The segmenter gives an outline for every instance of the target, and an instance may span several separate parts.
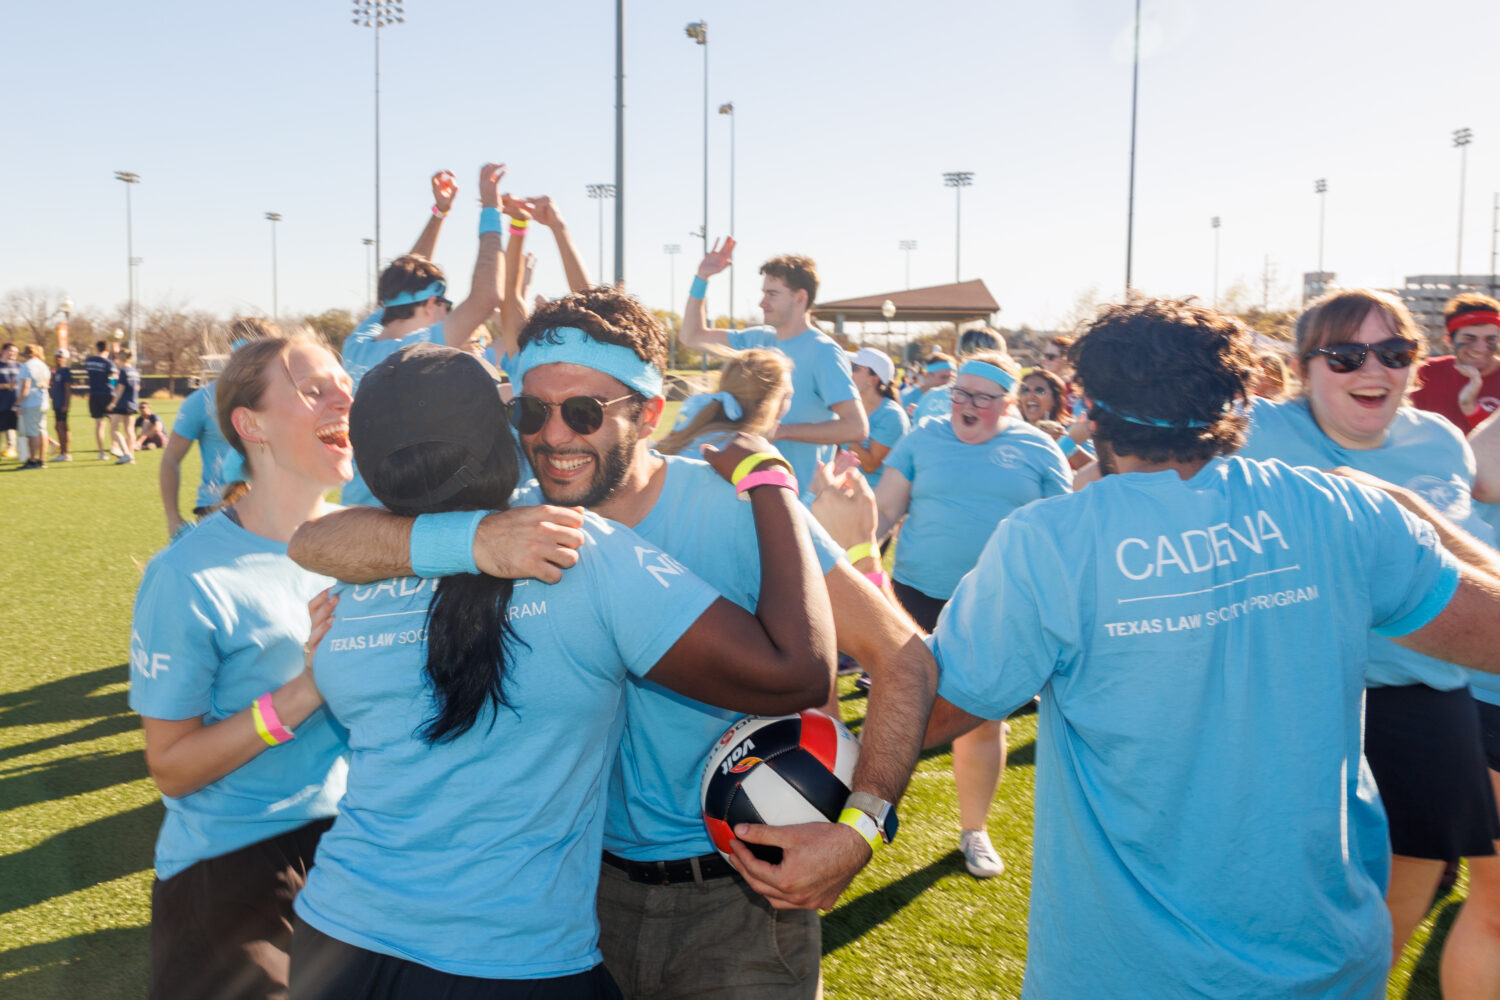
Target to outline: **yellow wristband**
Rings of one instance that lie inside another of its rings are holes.
[[[874,818],[857,808],[847,807],[841,812],[838,822],[843,825],[849,826],[862,836],[870,845],[872,852],[876,852],[883,843],[883,838]]]
[[[252,717],[257,732],[261,739],[269,746],[278,746],[279,742],[270,732],[258,702],[252,702]]]
[[[846,556],[851,564],[856,563],[862,559],[868,557],[873,557],[877,556],[875,544],[871,542],[864,542],[847,549]]]
[[[741,480],[763,462],[772,461],[778,462],[784,466],[789,473],[795,474],[790,465],[779,453],[772,451],[754,453],[748,456],[739,463],[731,474],[731,483],[737,487]]]

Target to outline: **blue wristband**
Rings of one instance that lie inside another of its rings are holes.
[[[479,571],[473,556],[473,547],[479,524],[490,512],[482,511],[459,511],[419,515],[414,521],[410,536],[410,562],[414,576],[432,578],[464,573],[476,575]]]
[[[481,211],[478,231],[480,235],[491,233],[500,234],[503,230],[503,220],[499,208],[491,206],[484,206]]]
[[[1079,446],[1071,437],[1064,435],[1058,442],[1059,447],[1065,457],[1069,457],[1077,451]]]
[[[690,298],[700,300],[705,298],[708,285],[707,280],[701,276],[695,275],[689,293]]]

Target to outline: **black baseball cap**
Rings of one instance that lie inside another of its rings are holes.
[[[507,408],[499,393],[499,376],[489,364],[467,352],[431,343],[406,345],[366,373],[360,383],[350,411],[350,435],[356,463],[370,491],[387,507],[418,509],[441,504],[478,479],[481,468],[494,459],[498,447],[515,447],[506,425]],[[457,445],[465,457],[459,464],[412,495],[403,495],[398,489],[411,490],[412,482],[397,488],[397,477],[390,458],[409,449],[438,444]]]

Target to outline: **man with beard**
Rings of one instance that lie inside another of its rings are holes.
[[[601,944],[606,963],[627,996],[813,997],[818,989],[821,930],[816,912],[774,908],[717,855],[702,822],[698,793],[702,764],[712,743],[735,717],[641,682],[627,690],[626,729],[610,790],[599,901]],[[519,336],[518,395],[512,417],[542,498],[555,505],[586,506],[631,528],[742,606],[754,611],[760,578],[756,538],[746,505],[700,460],[651,452],[648,440],[662,413],[667,337],[659,322],[638,301],[612,288],[594,288],[540,306]],[[895,834],[893,808],[914,765],[936,671],[919,633],[861,574],[879,572],[872,545],[860,545],[851,566],[824,531],[811,526],[832,604],[839,649],[853,656],[876,677],[846,822],[770,830],[787,854],[772,876],[780,884],[794,884],[803,904],[830,907],[877,846]],[[300,530],[289,549],[293,559],[354,583],[401,575],[475,572],[554,579],[576,560],[578,515],[545,505],[484,516],[474,533],[475,515],[427,515],[414,521],[371,509],[338,512]]]

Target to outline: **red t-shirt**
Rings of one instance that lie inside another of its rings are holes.
[[[1416,408],[1442,415],[1466,434],[1500,406],[1500,366],[1483,378],[1479,394],[1478,408],[1472,416],[1465,416],[1458,403],[1458,395],[1468,383],[1468,379],[1454,370],[1456,360],[1453,355],[1428,359],[1419,368],[1420,387],[1412,394],[1411,401]]]

